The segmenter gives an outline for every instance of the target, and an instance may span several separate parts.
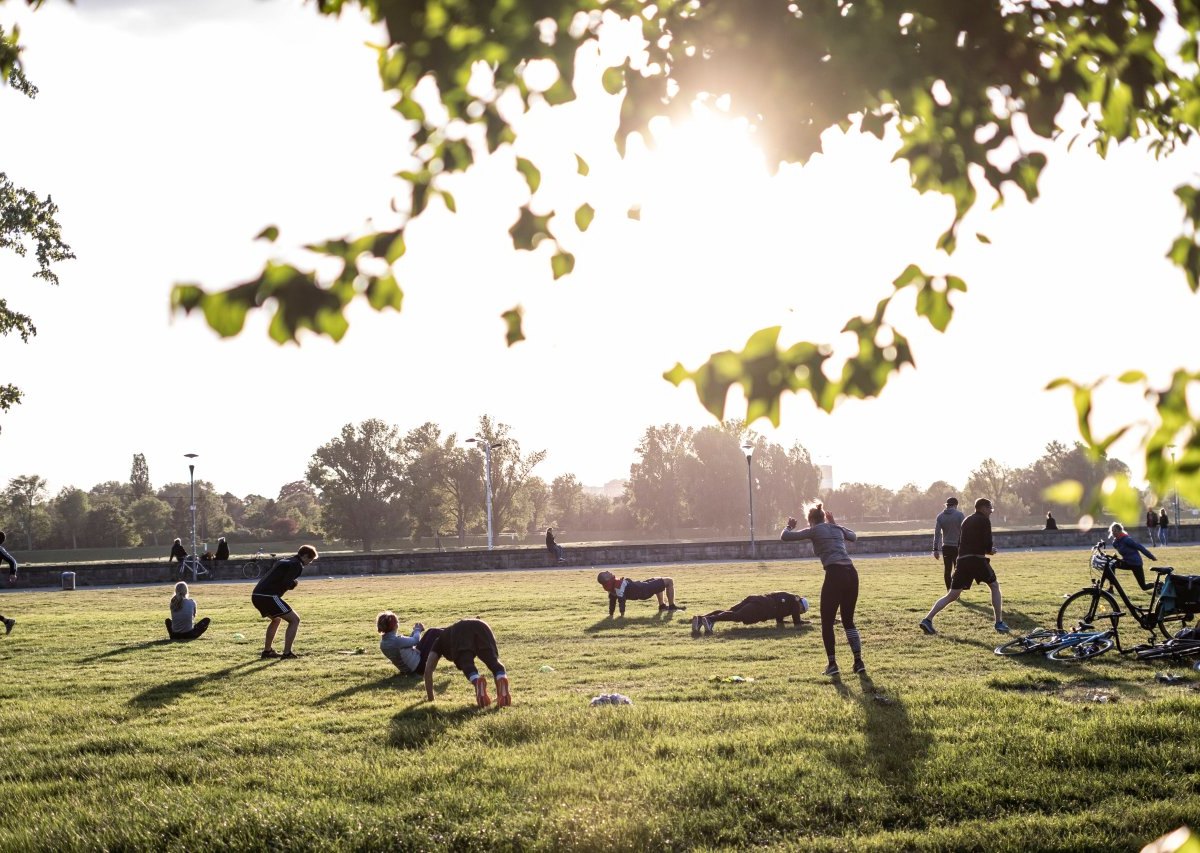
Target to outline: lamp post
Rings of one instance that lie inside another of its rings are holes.
[[[754,448],[753,444],[748,443],[741,445],[746,457],[747,465],[749,500],[749,526],[751,550],[751,556],[753,560],[756,555],[756,549],[754,529],[754,520],[753,497],[754,492],[752,470],[752,459]]]
[[[491,450],[499,447],[500,443],[492,443],[483,438],[477,437],[468,438],[466,443],[475,443],[483,447],[485,458],[485,488],[487,535],[487,546],[489,551],[493,549],[492,497],[491,472]]]
[[[1180,523],[1179,504],[1177,486],[1177,475],[1175,467],[1175,461],[1176,445],[1171,445],[1167,447],[1170,451],[1172,467],[1172,479],[1174,502],[1174,514],[1176,530],[1178,534]]]
[[[191,564],[194,584],[198,579],[198,568],[199,562],[196,556],[196,508],[194,484],[194,463],[189,462],[189,469],[190,501],[190,507],[192,522],[191,549]],[[185,453],[185,457],[193,460],[198,457],[198,454],[192,453]]]

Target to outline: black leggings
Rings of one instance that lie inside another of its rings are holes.
[[[834,620],[840,607],[843,627],[855,658],[860,657],[861,649],[858,632],[854,622],[854,616],[859,590],[859,578],[856,570],[852,564],[839,564],[826,567],[824,580],[821,591],[820,608],[822,638],[825,650],[830,660],[835,656]]]
[[[945,586],[948,591],[951,587],[951,581],[958,554],[958,546],[943,546],[942,552],[944,565],[944,576]]]
[[[194,626],[191,630],[183,632],[175,632],[172,628],[172,619],[165,619],[168,633],[171,639],[180,641],[196,639],[204,634],[210,624],[210,619],[207,616],[194,624]]]
[[[725,621],[733,621],[748,625],[777,618],[773,601],[763,596],[749,596],[731,608],[711,612],[702,617],[714,622]]]

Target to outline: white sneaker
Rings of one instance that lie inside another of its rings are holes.
[[[691,623],[691,635],[694,637],[698,637],[701,631],[701,627],[700,623],[701,619],[698,615],[692,618]]]
[[[707,618],[701,617],[701,619],[706,636],[710,636],[713,634],[713,630],[712,621]]]

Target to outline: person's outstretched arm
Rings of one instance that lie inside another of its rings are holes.
[[[433,682],[433,674],[440,657],[436,652],[430,651],[426,663],[424,673],[424,682],[428,701],[434,701]]]

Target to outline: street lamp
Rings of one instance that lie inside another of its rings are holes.
[[[752,459],[754,448],[753,444],[747,443],[741,446],[746,456],[747,466],[749,497],[749,524],[751,551],[751,556],[754,560],[756,550],[754,528],[754,520],[753,497],[754,492],[752,470]]]
[[[1175,461],[1176,445],[1171,445],[1167,447],[1170,451],[1172,467],[1172,480],[1174,499],[1174,512],[1176,532],[1177,537],[1180,523],[1179,504],[1177,486],[1177,475],[1175,467]]]
[[[190,507],[192,522],[191,551],[191,563],[193,579],[193,583],[197,583],[198,577],[199,560],[196,557],[196,508],[194,484],[194,463],[189,463]],[[185,457],[191,459],[197,458],[199,454],[191,453],[185,453]]]
[[[491,443],[484,438],[473,437],[466,440],[467,443],[476,443],[483,448],[485,457],[485,468],[487,539],[487,546],[489,551],[493,549],[492,495],[491,474],[491,450],[500,447],[500,443]]]

